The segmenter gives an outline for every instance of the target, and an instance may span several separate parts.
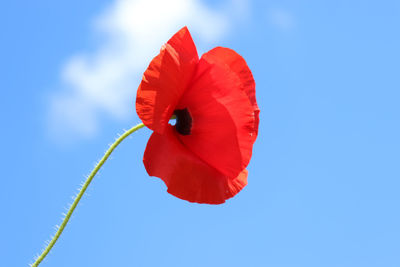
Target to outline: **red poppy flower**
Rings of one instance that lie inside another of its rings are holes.
[[[215,48],[206,53],[199,59],[196,48],[188,29],[184,27],[171,38],[161,49],[160,54],[153,59],[145,72],[137,92],[136,109],[139,116],[145,125],[154,131],[148,142],[143,159],[145,167],[149,175],[161,178],[168,187],[168,192],[177,197],[192,202],[218,204],[235,195],[247,184],[247,166],[251,158],[252,148],[258,133],[259,111],[255,96],[255,81],[244,59],[233,50],[221,47]],[[176,118],[176,123],[173,127],[169,122],[174,114]]]

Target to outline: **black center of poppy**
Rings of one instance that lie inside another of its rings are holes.
[[[192,122],[192,118],[187,108],[178,110],[176,110],[175,109],[174,114],[176,117],[176,121],[175,128],[178,133],[182,135],[189,135],[191,134]]]

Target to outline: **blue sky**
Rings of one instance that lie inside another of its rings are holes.
[[[221,1],[169,1],[166,6],[155,0],[146,5],[143,1],[99,0],[101,1],[8,1],[1,4],[0,28],[2,35],[0,46],[1,129],[2,151],[0,158],[2,190],[0,196],[0,255],[4,266],[27,266],[54,232],[80,184],[117,134],[139,122],[134,110],[134,96],[145,66],[171,34],[186,23],[201,53],[217,45],[233,48],[247,60],[256,80],[258,101],[261,111],[260,131],[249,168],[249,185],[234,198],[219,206],[192,204],[170,196],[161,180],[147,176],[141,160],[151,130],[143,129],[121,144],[95,179],[60,239],[41,266],[192,266],[351,267],[400,266],[400,217],[399,213],[400,161],[400,75],[400,5],[398,1]]]

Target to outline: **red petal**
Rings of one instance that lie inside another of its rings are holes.
[[[155,131],[162,133],[167,125],[180,98],[186,89],[194,73],[198,59],[197,51],[188,29],[184,27],[171,38],[162,48],[159,55],[153,59],[145,72],[141,83],[138,88],[136,102],[136,110],[138,115],[146,126]]]
[[[199,61],[193,83],[183,96],[177,107],[180,109],[187,108],[192,117],[192,127],[190,135],[179,135],[179,139],[193,152],[200,158],[228,177],[237,177],[242,170],[246,168],[250,160],[252,152],[252,147],[256,136],[255,121],[255,115],[253,106],[244,90],[244,86],[243,81],[237,72],[233,71],[222,59],[216,60],[213,56],[206,53]]]
[[[210,62],[217,64],[226,64],[232,71],[236,73],[241,80],[242,84],[242,89],[247,95],[250,101],[253,106],[255,115],[255,130],[258,134],[259,116],[260,110],[258,106],[256,101],[255,82],[252,74],[245,60],[237,53],[233,50],[228,48],[220,47],[216,47],[203,56]],[[257,134],[254,136],[256,140]]]
[[[225,176],[199,158],[185,147],[178,139],[176,131],[170,126],[165,129],[164,134],[153,133],[148,142],[143,159],[145,167],[149,175],[159,177],[164,181],[168,188],[169,193],[179,198],[192,202],[214,204],[220,204],[225,202],[225,200],[237,194],[247,183],[247,170],[243,170],[238,177],[233,179]]]

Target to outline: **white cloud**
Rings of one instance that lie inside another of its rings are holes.
[[[281,30],[288,31],[286,30],[291,30],[295,25],[295,23],[294,18],[292,14],[286,10],[279,8],[272,8],[268,10],[268,16],[267,16],[270,22],[271,23],[276,27]]]
[[[228,10],[218,12],[209,8],[198,0],[117,0],[94,21],[94,28],[105,40],[96,51],[71,56],[65,63],[61,74],[62,78],[62,89],[57,91],[50,97],[49,114],[50,127],[53,135],[66,137],[77,136],[90,137],[98,131],[101,120],[106,114],[108,118],[119,120],[126,120],[133,117],[135,113],[134,105],[137,86],[144,71],[150,61],[158,52],[162,44],[166,42],[175,32],[185,25],[188,26],[200,48],[220,40],[232,26],[232,21],[238,14],[232,15],[232,10],[245,10],[246,0],[227,0]]]

